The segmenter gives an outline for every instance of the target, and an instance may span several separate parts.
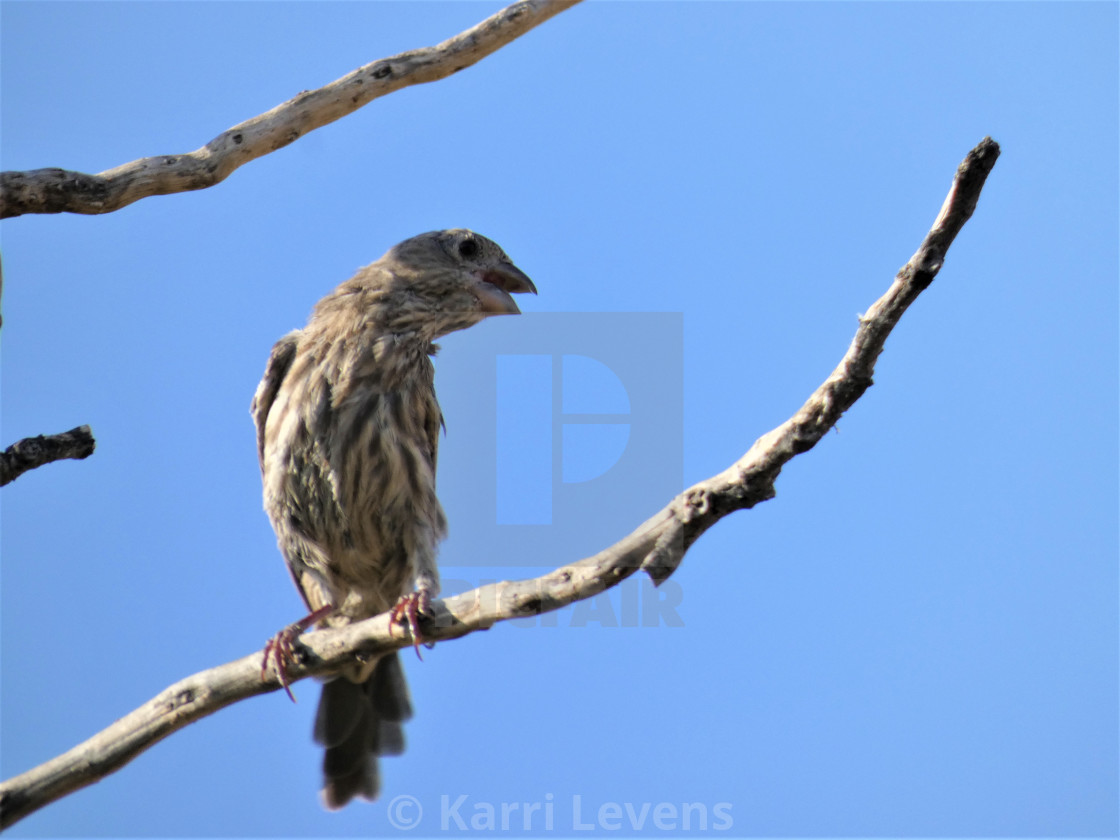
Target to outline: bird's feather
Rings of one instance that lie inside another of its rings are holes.
[[[400,244],[319,301],[306,328],[289,333],[275,345],[252,404],[264,491],[264,504],[291,575],[310,610],[334,607],[327,623],[342,624],[384,612],[414,590],[428,597],[438,594],[437,547],[446,534],[446,518],[436,495],[435,474],[442,415],[434,389],[433,342],[446,333],[471,326],[491,315],[519,312],[510,294],[536,290],[495,243],[467,230],[426,233]],[[340,807],[354,797],[375,798],[380,783],[375,756],[403,751],[402,724],[412,711],[398,657],[394,655],[353,665],[324,687],[314,735],[325,747],[324,800],[329,808]]]

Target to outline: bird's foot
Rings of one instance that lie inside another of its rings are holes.
[[[431,595],[427,589],[419,589],[401,597],[391,611],[390,632],[393,626],[398,625],[405,629],[412,640],[417,656],[422,660],[420,652],[420,644],[425,641],[419,628],[420,616],[431,616]]]
[[[310,627],[335,610],[334,605],[327,605],[316,610],[302,619],[284,628],[266,642],[263,652],[261,675],[262,681],[267,682],[269,678],[268,672],[270,664],[278,680],[293,703],[297,701],[289,686],[287,672],[287,664],[295,662],[295,643],[299,636]]]

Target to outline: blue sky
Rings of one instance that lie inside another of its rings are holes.
[[[800,405],[843,355],[857,322],[922,240],[966,151],[990,134],[1004,151],[944,269],[892,334],[869,391],[817,448],[783,470],[775,500],[725,520],[703,537],[659,594],[642,582],[555,617],[497,628],[405,660],[417,714],[407,729],[408,753],[385,762],[383,801],[328,815],[317,804],[319,754],[309,737],[317,687],[301,682],[295,707],[277,693],[236,705],[169,738],[114,775],[24,820],[10,836],[442,836],[465,833],[442,806],[459,800],[463,819],[504,803],[540,804],[532,835],[679,833],[686,802],[705,810],[709,834],[740,836],[1115,836],[1118,819],[1117,377],[1118,11],[1115,3],[590,3],[574,8],[452,79],[398,92],[241,169],[212,190],[146,199],[105,217],[41,216],[4,221],[3,443],[90,423],[99,443],[93,458],[43,467],[2,490],[2,775],[8,778],[71,748],[183,676],[248,654],[302,612],[261,509],[249,401],[274,339],[303,323],[315,300],[401,239],[425,230],[466,225],[498,241],[541,289],[520,319],[497,319],[442,342],[438,385],[447,420],[439,480],[452,534],[441,555],[448,590],[543,572],[621,537],[683,487],[721,470]],[[232,125],[375,59],[443,40],[501,7],[495,3],[4,3],[0,7],[2,168],[103,170],[143,156],[191,151]],[[424,813],[410,832],[392,827],[389,802],[413,796]]]

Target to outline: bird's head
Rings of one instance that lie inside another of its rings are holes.
[[[456,330],[467,328],[492,315],[521,313],[512,295],[538,292],[529,277],[516,267],[502,249],[492,240],[466,229],[455,229],[420,234],[395,246],[369,268],[376,269],[382,283],[387,284],[383,301],[391,307],[394,326],[417,328],[431,340]]]

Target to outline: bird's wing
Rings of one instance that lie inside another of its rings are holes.
[[[254,395],[250,409],[256,429],[259,458],[263,474],[264,470],[265,436],[266,424],[277,394],[295,359],[302,330],[295,330],[282,337],[273,347],[263,376]],[[281,550],[285,555],[286,565],[297,589],[308,608],[312,612],[325,605],[331,603],[330,596],[314,576],[305,572],[306,563],[294,564],[282,545]],[[308,549],[317,546],[317,542],[301,529],[294,529],[293,536],[305,541]]]
[[[439,435],[441,428],[445,428],[442,412],[437,403],[433,399],[434,413],[428,413],[426,420],[426,433],[429,450],[430,460],[433,476],[436,472],[439,439]]]
[[[267,418],[281,384],[290,368],[296,353],[301,331],[297,329],[287,334],[276,343],[272,349],[264,375],[255,392],[250,409],[256,427],[258,454],[262,470],[264,465],[265,430]]]

